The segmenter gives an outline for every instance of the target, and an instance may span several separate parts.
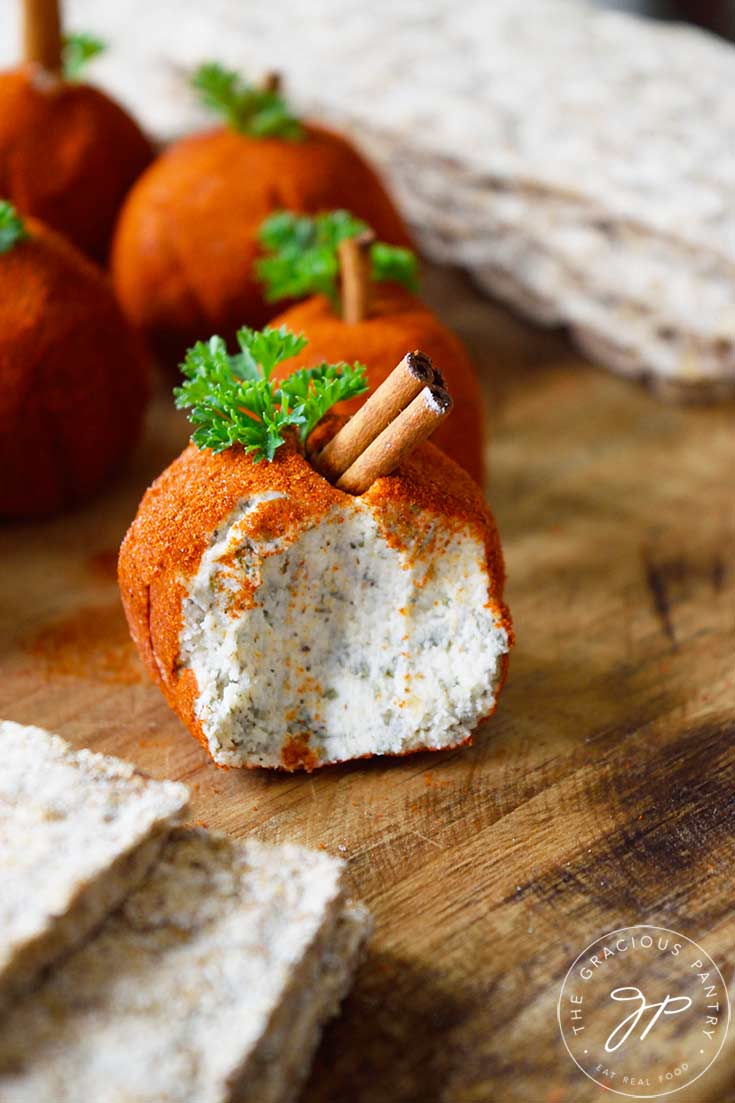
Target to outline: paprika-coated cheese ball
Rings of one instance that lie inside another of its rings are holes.
[[[188,409],[195,428],[191,444],[146,493],[120,550],[119,569],[121,593],[132,636],[149,672],[179,716],[219,766],[308,769],[376,754],[394,755],[460,746],[495,708],[506,671],[513,630],[503,601],[504,567],[496,524],[476,482],[425,437],[448,413],[433,404],[441,385],[422,383],[413,401],[403,388],[413,369],[402,364],[372,398],[373,424],[359,451],[364,476],[355,492],[325,476],[324,448],[339,449],[350,432],[350,419],[330,412],[340,400],[365,390],[364,366],[341,361],[276,377],[276,369],[301,351],[305,340],[282,327],[238,333],[239,352],[230,354],[219,336],[191,348],[181,368],[186,379],[176,391],[177,406]],[[370,436],[383,444],[371,454]]]
[[[111,264],[115,289],[130,321],[143,331],[162,362],[175,366],[191,344],[215,330],[230,342],[241,325],[261,326],[280,309],[267,302],[254,270],[260,225],[269,214],[282,208],[307,213],[350,204],[355,213],[366,219],[386,241],[399,245],[409,244],[409,233],[375,171],[346,139],[324,127],[302,124],[291,117],[278,93],[258,93],[284,114],[282,125],[262,135],[256,115],[236,116],[224,91],[225,106],[215,104],[231,120],[228,126],[187,137],[164,151],[136,183],[122,210],[113,245]]]
[[[512,630],[502,595],[505,574],[495,523],[476,483],[432,443],[421,444],[393,475],[376,480],[366,493],[356,497],[334,488],[290,442],[271,462],[256,463],[237,445],[217,455],[192,445],[151,486],[122,545],[119,564],[120,589],[132,635],[150,675],[174,710],[219,766],[310,770],[332,763],[376,755],[398,755],[460,746],[494,710],[506,673]]]
[[[0,203],[0,472],[0,517],[31,517],[52,513],[86,499],[116,471],[138,437],[148,393],[148,356],[121,313],[105,274],[58,234],[31,218],[21,221],[8,203]]]
[[[0,196],[11,200],[21,214],[37,217],[70,239],[82,251],[101,262],[106,259],[117,214],[128,190],[152,158],[152,147],[134,120],[114,101],[91,85],[64,80],[31,63],[0,74]]]

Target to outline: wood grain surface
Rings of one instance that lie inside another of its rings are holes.
[[[585,364],[562,337],[531,329],[477,297],[461,276],[431,271],[427,294],[470,345],[483,377],[491,437],[489,495],[503,535],[517,642],[500,708],[469,750],[329,769],[308,777],[216,770],[145,679],[127,635],[114,580],[115,551],[144,488],[184,444],[188,429],[162,392],[131,468],[103,495],[79,512],[41,524],[17,524],[0,528],[0,716],[50,727],[78,745],[120,755],[154,776],[182,779],[192,788],[193,819],[233,835],[302,842],[346,857],[353,890],[371,906],[377,925],[371,949],[341,1018],[327,1030],[305,1097],[306,1103],[506,1103],[579,1103],[611,1096],[582,1076],[563,1048],[555,1016],[561,980],[577,954],[593,939],[624,924],[649,923],[674,928],[696,940],[716,959],[731,987],[735,962],[735,800],[732,476],[735,460],[732,408],[681,409],[659,403],[644,392]],[[677,1100],[701,1103],[733,1099],[734,1028],[717,1063]]]

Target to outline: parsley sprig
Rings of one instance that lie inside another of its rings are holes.
[[[103,40],[86,33],[70,33],[63,36],[62,60],[63,76],[70,81],[75,81],[79,79],[88,61],[105,51],[107,45]]]
[[[224,116],[229,126],[242,133],[257,137],[278,137],[297,142],[303,137],[303,127],[279,92],[271,89],[257,87],[238,75],[235,71],[225,69],[217,63],[211,62],[200,66],[193,75],[192,84],[204,106]]]
[[[277,450],[285,442],[284,431],[292,426],[303,442],[328,410],[339,401],[364,393],[367,388],[364,366],[358,363],[321,364],[313,368],[297,370],[278,384],[271,379],[274,369],[284,361],[296,356],[308,343],[303,336],[296,336],[284,327],[255,331],[244,326],[237,334],[239,352],[230,355],[222,338],[214,335],[208,342],[198,342],[189,350],[181,367],[186,379],[174,392],[177,409],[190,409],[189,418],[196,428],[191,440],[200,448],[220,452],[238,443],[258,462],[264,458],[271,462]]]
[[[18,243],[28,238],[28,233],[22,219],[18,214],[14,206],[9,201],[0,201],[0,255],[7,253]]]
[[[339,306],[338,281],[339,275],[338,244],[344,239],[358,236],[370,229],[367,223],[343,209],[310,216],[301,216],[285,211],[276,212],[265,220],[259,231],[259,241],[268,254],[256,262],[256,273],[264,285],[266,299],[272,302],[287,298],[301,298],[311,294],[325,294],[336,310]],[[375,241],[370,247],[371,279],[375,282],[391,281],[399,283],[411,290],[416,290],[418,283],[418,266],[416,256],[411,250]]]

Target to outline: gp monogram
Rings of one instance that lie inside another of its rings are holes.
[[[612,1053],[622,1047],[630,1036],[635,1031],[646,1011],[656,1012],[649,1020],[639,1036],[642,1042],[651,1031],[661,1014],[672,1015],[688,1010],[692,1005],[692,1000],[688,997],[673,997],[668,995],[659,1003],[648,1003],[640,989],[633,987],[612,989],[610,996],[612,1000],[621,1002],[636,1001],[638,1006],[614,1028],[605,1043],[605,1052]]]
[[[714,1063],[724,1043],[730,1021],[730,1006],[726,987],[718,966],[698,944],[675,931],[648,925],[637,925],[610,932],[590,944],[574,961],[562,985],[557,1010],[561,1035],[568,1052],[583,1073],[606,1090],[634,1098],[649,1099],[671,1094],[694,1082]]]

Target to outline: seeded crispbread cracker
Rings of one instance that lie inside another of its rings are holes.
[[[293,105],[348,131],[385,172],[428,254],[467,267],[481,286],[538,322],[565,325],[590,357],[622,374],[645,379],[674,398],[711,398],[735,393],[735,318],[733,244],[735,237],[735,159],[732,137],[735,127],[735,48],[694,28],[657,23],[574,0],[431,0],[405,5],[389,0],[313,0],[298,11],[288,0],[214,0],[206,5],[180,0],[151,5],[145,0],[100,8],[90,0],[70,0],[70,20],[81,26],[92,22],[116,47],[94,64],[94,74],[129,104],[158,136],[168,138],[208,119],[185,84],[192,67],[211,57],[259,78],[265,68],[281,71]],[[14,36],[6,34],[8,59]]]
[[[83,941],[92,929],[140,882],[158,856],[170,830],[185,810],[189,794],[184,786],[171,782],[157,782],[142,777],[127,763],[85,750],[74,751],[64,740],[41,729],[0,720],[0,983],[0,1005],[30,985],[47,965]]]
[[[333,1014],[349,983],[370,922],[363,907],[345,902],[340,860],[292,845],[273,847],[253,841],[238,843],[195,829],[174,831],[153,873],[104,924],[97,936],[58,967],[41,988],[27,996],[7,1018],[0,1036],[0,1097],[4,1103],[77,1103],[81,1100],[109,1103],[283,1103],[294,1098],[308,1069],[323,1021]]]

